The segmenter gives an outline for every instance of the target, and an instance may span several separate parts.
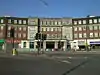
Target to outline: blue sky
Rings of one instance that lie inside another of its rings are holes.
[[[32,16],[47,17],[84,17],[88,15],[100,15],[100,0],[43,0],[48,3],[48,6],[44,5],[44,3],[42,1],[38,0],[0,0],[0,16],[8,15],[12,16],[25,17]]]

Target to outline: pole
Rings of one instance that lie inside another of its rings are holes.
[[[7,54],[7,48],[6,50],[7,44],[6,46],[7,42],[6,44],[7,36],[8,27],[7,22],[7,17],[5,17],[5,51]]]
[[[40,19],[38,17],[38,34],[40,34]],[[38,56],[39,54],[40,49],[40,45],[41,39],[39,43],[39,37],[38,39],[39,44],[38,49]]]

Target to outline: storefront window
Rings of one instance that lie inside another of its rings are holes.
[[[23,48],[26,48],[26,42],[23,42]]]
[[[34,42],[30,42],[30,48],[34,48]]]

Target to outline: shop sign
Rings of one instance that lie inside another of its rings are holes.
[[[22,41],[20,40],[14,40],[14,43],[20,43]],[[6,40],[7,43],[13,43],[13,40]]]

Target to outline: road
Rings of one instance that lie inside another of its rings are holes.
[[[45,57],[35,56],[19,56],[15,57],[9,56],[0,56],[0,75],[100,75],[100,65],[99,67],[100,61],[100,55],[98,54],[81,54],[73,55],[75,54],[70,54],[67,56],[54,56],[50,57],[44,56]]]

